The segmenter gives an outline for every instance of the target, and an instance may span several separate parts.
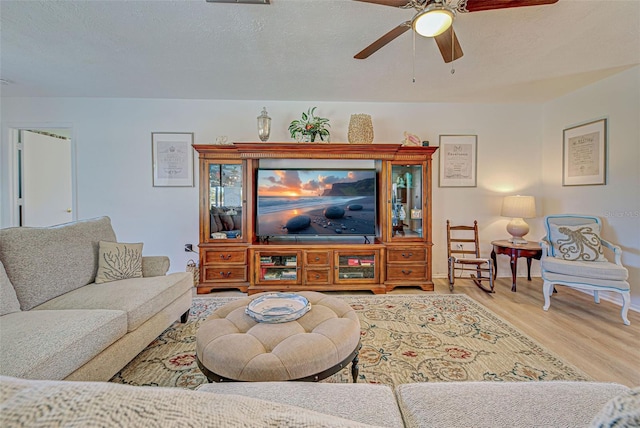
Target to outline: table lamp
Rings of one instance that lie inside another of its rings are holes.
[[[508,233],[512,236],[508,241],[514,244],[524,244],[528,241],[522,237],[530,231],[529,225],[524,220],[524,218],[532,218],[536,216],[535,199],[533,196],[506,196],[503,201],[501,216],[512,218],[506,228]]]

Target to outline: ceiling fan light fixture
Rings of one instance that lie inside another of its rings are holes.
[[[452,25],[455,15],[455,11],[446,5],[439,3],[432,3],[414,17],[412,21],[412,28],[420,35],[426,37],[435,37],[441,34],[445,31]]]

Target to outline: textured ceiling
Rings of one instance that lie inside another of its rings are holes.
[[[347,0],[271,0],[271,5],[215,4],[201,0],[179,1],[71,1],[0,1],[0,78],[11,82],[0,87],[3,96],[169,98],[196,99],[357,101],[396,102],[543,102],[640,63],[640,0],[562,0],[552,5],[459,14],[454,25],[465,55],[452,66],[444,63],[433,39],[415,38],[415,65],[412,56],[413,34],[410,30],[365,60],[355,60],[352,56],[397,25],[413,17],[414,11]]]

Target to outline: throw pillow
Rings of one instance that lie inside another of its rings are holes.
[[[20,305],[15,290],[8,277],[3,264],[0,261],[0,316],[21,311]]]
[[[640,426],[640,388],[634,388],[615,397],[609,401],[604,406],[591,422],[590,427],[596,427],[600,428],[609,427],[635,427]]]
[[[120,243],[104,241],[100,241],[98,254],[99,258],[98,263],[98,270],[95,281],[96,284],[131,278],[138,278],[142,277],[142,251],[143,243]]]
[[[566,260],[597,261],[606,261],[600,240],[600,229],[598,223],[591,223],[580,225],[550,225],[550,238],[554,248],[554,257]]]

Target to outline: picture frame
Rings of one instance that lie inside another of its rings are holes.
[[[563,167],[562,186],[599,185],[606,185],[607,145],[607,119],[603,118],[569,128],[563,130]]]
[[[194,187],[194,154],[193,149],[194,133],[152,132],[152,155],[153,175],[152,179],[153,187]]]
[[[439,187],[477,187],[477,135],[439,135]]]

